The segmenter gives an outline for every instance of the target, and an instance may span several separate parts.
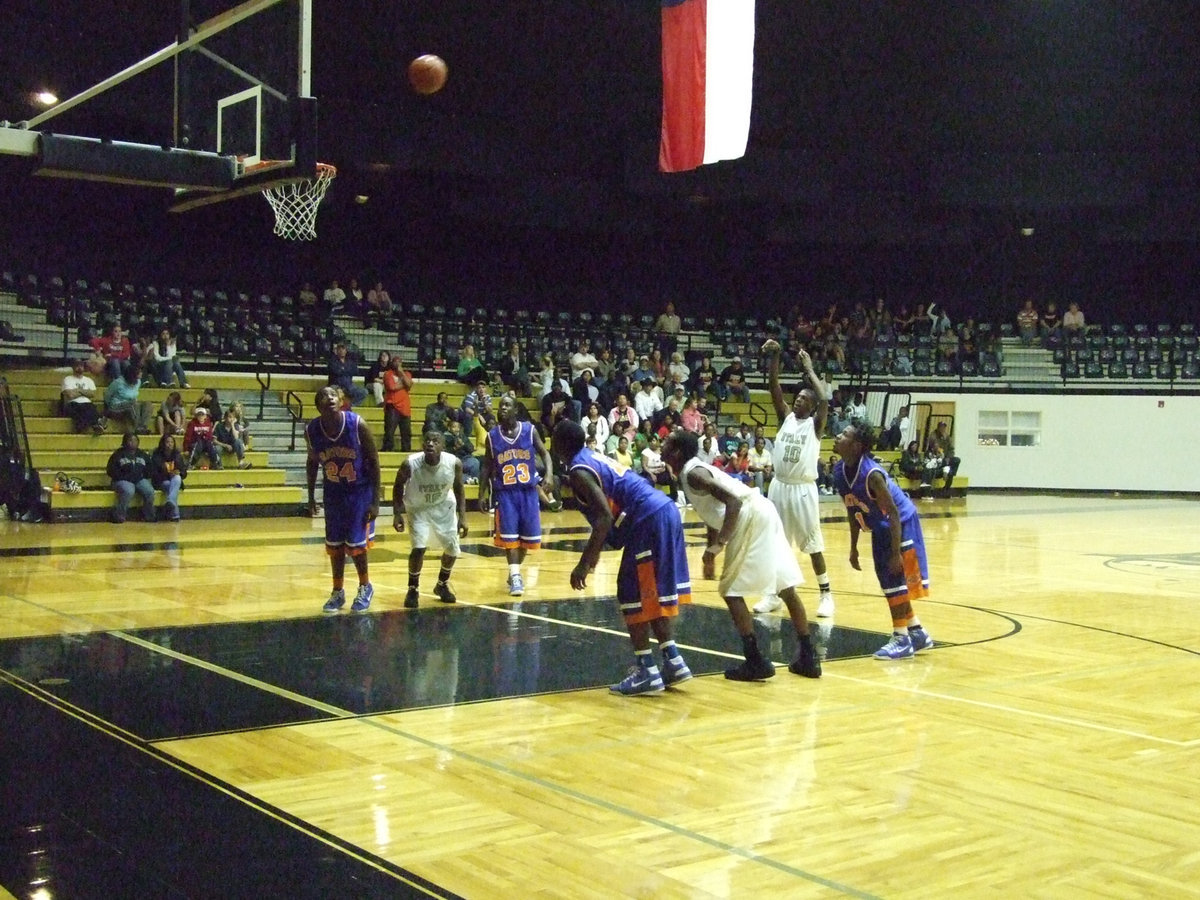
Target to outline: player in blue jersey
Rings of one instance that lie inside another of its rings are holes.
[[[555,489],[552,461],[549,452],[531,422],[518,420],[516,399],[506,394],[501,400],[498,409],[498,424],[488,432],[480,474],[479,501],[483,509],[494,496],[493,544],[506,551],[509,572],[508,585],[510,596],[523,596],[524,585],[521,567],[527,551],[540,548],[541,534],[537,460],[541,459],[545,472],[545,487],[552,495]]]
[[[673,501],[630,468],[585,447],[585,434],[580,424],[565,418],[554,427],[553,449],[567,470],[572,490],[593,530],[569,581],[576,591],[585,588],[588,575],[595,569],[605,544],[623,550],[617,580],[617,598],[634,648],[635,664],[626,678],[609,689],[626,696],[661,693],[665,686],[688,680],[692,675],[673,639],[672,621],[682,604],[691,602],[691,585],[680,514]],[[659,642],[663,660],[662,670],[655,662],[650,646],[651,632]]]
[[[834,448],[841,458],[834,468],[834,484],[847,509],[850,529],[850,565],[860,571],[858,540],[861,531],[868,530],[871,534],[875,571],[891,612],[894,633],[892,639],[873,655],[880,659],[911,658],[916,652],[932,648],[933,641],[916,616],[911,601],[928,595],[929,581],[926,553],[921,525],[916,508],[908,497],[871,455],[876,435],[871,425],[856,419],[835,438]]]
[[[359,415],[341,408],[341,396],[337,387],[330,384],[316,394],[316,405],[319,415],[306,425],[305,436],[308,452],[306,467],[309,512],[316,515],[315,485],[318,469],[323,473],[326,549],[331,561],[333,589],[323,608],[329,614],[345,606],[344,575],[346,555],[353,559],[360,583],[351,610],[360,612],[369,608],[374,590],[369,580],[366,550],[378,510],[380,491],[380,470],[377,450],[367,425]]]

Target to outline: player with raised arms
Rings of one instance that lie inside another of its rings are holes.
[[[673,501],[630,468],[585,447],[585,434],[580,424],[565,418],[554,427],[553,450],[566,468],[572,489],[593,529],[581,557],[570,576],[572,589],[582,590],[599,561],[602,548],[606,545],[623,550],[617,578],[617,598],[634,648],[635,664],[623,681],[610,686],[611,691],[628,696],[661,693],[666,685],[677,684],[693,676],[674,642],[672,624],[682,604],[691,603],[691,585],[680,514]],[[650,646],[651,632],[658,641],[663,661],[662,670],[655,662]]]

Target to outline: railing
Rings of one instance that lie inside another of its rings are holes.
[[[260,386],[260,391],[259,408],[257,420],[262,421],[264,417],[265,396],[270,389],[271,383],[271,373],[266,371],[266,382],[263,381],[262,372],[263,360],[260,358],[257,362],[255,377]]]
[[[751,401],[749,405],[749,412],[752,419],[756,426],[765,426],[769,420],[770,413],[766,407],[756,401]],[[761,411],[762,415],[761,420],[755,411]]]
[[[292,418],[291,439],[289,450],[296,451],[296,427],[298,423],[304,420],[304,408],[303,401],[294,391],[288,390],[284,399],[285,406]]]

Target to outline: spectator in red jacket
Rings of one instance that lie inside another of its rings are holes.
[[[215,426],[206,407],[196,407],[193,418],[187,425],[184,441],[184,449],[188,456],[188,467],[194,467],[198,458],[206,454],[213,469],[218,470],[222,468],[221,451],[215,440]]]

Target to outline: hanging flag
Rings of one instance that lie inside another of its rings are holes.
[[[745,153],[749,129],[752,91],[754,28],[754,0],[662,0],[662,45],[663,107],[659,164],[661,172],[687,171],[718,160],[741,158]]]

